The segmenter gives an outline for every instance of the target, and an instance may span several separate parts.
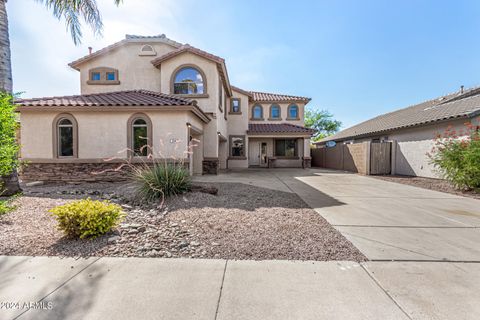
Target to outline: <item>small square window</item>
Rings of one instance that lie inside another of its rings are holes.
[[[106,74],[106,78],[108,81],[112,81],[116,80],[115,77],[115,73],[113,72],[107,72]]]
[[[100,72],[93,72],[91,75],[91,80],[94,81],[99,81],[100,79]]]

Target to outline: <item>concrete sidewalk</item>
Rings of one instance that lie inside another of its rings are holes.
[[[480,264],[424,262],[369,262],[362,265],[352,262],[232,261],[218,260],[111,258],[80,259],[47,257],[0,257],[0,319],[225,319],[461,319],[480,319]],[[24,310],[24,303],[43,301],[36,309]],[[12,303],[7,309],[6,302]]]

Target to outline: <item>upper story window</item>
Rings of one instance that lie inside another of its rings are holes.
[[[231,101],[230,109],[230,113],[241,113],[241,109],[240,98],[232,98]]]
[[[288,107],[288,119],[293,120],[298,120],[299,118],[299,109],[297,105],[293,104]]]
[[[91,75],[91,80],[94,81],[99,81],[101,79],[100,72],[92,72]]]
[[[273,104],[270,108],[270,118],[273,119],[281,119],[281,110],[279,105]]]
[[[252,119],[257,120],[263,120],[263,107],[260,105],[255,105],[252,110]]]
[[[116,69],[111,68],[107,67],[98,67],[89,70],[89,80],[86,82],[91,85],[113,85],[120,84],[120,82],[118,76],[118,70]]]
[[[77,157],[77,123],[75,119],[72,115],[68,114],[63,114],[58,116],[54,122],[54,140],[55,144],[54,149],[54,155],[56,158],[73,157]]]
[[[181,68],[174,76],[173,91],[174,94],[186,94],[190,95],[202,94],[206,93],[204,82],[205,80],[203,75],[198,69],[189,66]]]
[[[106,75],[106,80],[108,81],[112,81],[116,80],[115,73],[116,72],[107,72]]]

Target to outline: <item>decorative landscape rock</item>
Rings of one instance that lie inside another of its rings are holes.
[[[201,184],[207,187],[217,187],[217,195],[200,192],[193,192],[169,199],[163,207],[158,208],[158,204],[139,206],[129,201],[132,197],[131,186],[123,183],[92,184],[53,186],[48,185],[28,188],[24,191],[27,196],[16,199],[17,210],[0,218],[0,255],[36,255],[81,256],[157,257],[172,258],[179,257],[200,258],[248,259],[350,260],[362,262],[366,258],[349,242],[321,217],[294,194],[281,192],[242,184]],[[85,198],[95,191],[100,193],[92,197],[102,198],[106,195],[117,197],[127,215],[126,219],[114,232],[92,240],[67,240],[55,227],[55,222],[46,211],[51,208],[63,204],[71,199]]]

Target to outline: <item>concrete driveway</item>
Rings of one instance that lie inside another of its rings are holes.
[[[479,249],[479,201],[468,199],[345,173],[321,170],[288,170],[252,170],[213,176],[196,177],[201,181],[238,182],[297,193],[366,254],[372,260],[361,264],[345,261],[314,262],[310,261],[239,261],[184,259],[99,258],[79,259],[48,257],[0,257],[0,319],[253,319],[460,319],[480,319],[480,276]]]
[[[299,169],[280,169],[266,170],[251,170],[220,175],[215,177],[201,177],[197,179],[215,181],[238,181],[264,187],[297,193],[301,198],[335,227],[372,261],[389,261],[393,260],[408,261],[441,261],[480,262],[480,201],[473,199],[380,180],[354,174],[330,170],[314,169],[305,170]]]

